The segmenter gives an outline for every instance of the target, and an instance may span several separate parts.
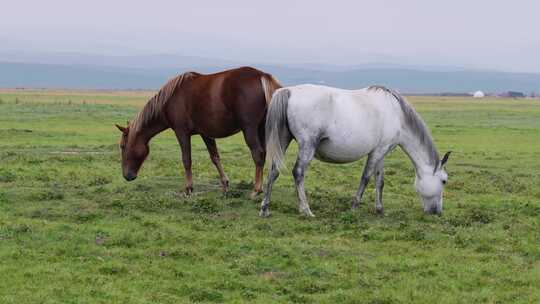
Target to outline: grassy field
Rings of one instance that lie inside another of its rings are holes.
[[[105,92],[23,91],[0,91],[0,303],[188,303],[192,302],[287,303],[540,303],[540,100],[525,100],[409,97],[430,127],[440,152],[454,150],[447,168],[450,177],[445,196],[445,211],[442,217],[423,215],[420,201],[413,188],[414,170],[404,154],[397,150],[386,160],[385,216],[374,214],[374,188],[370,183],[363,205],[355,213],[349,210],[351,199],[358,185],[363,161],[349,165],[329,165],[314,160],[307,174],[306,187],[316,219],[307,219],[298,215],[292,177],[285,171],[274,187],[271,218],[258,218],[259,201],[248,199],[254,169],[248,150],[240,135],[218,141],[223,163],[232,185],[229,195],[221,195],[218,176],[199,137],[194,138],[193,157],[195,195],[189,199],[183,198],[183,172],[178,145],[170,130],[152,140],[150,156],[135,182],[127,183],[122,178],[117,144],[120,133],[112,126],[133,117],[152,92]],[[297,151],[294,143],[287,154],[289,170]]]

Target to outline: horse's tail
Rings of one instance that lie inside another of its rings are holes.
[[[281,86],[278,80],[271,75],[269,74],[265,74],[263,75],[262,75],[260,80],[261,82],[265,97],[266,102],[267,106],[271,102],[273,93],[278,89],[282,87]]]
[[[284,147],[287,143],[284,141],[288,138],[292,138],[288,126],[287,111],[290,92],[288,89],[284,88],[276,91],[273,96],[268,110],[265,127],[266,141],[266,148],[267,156],[272,165],[275,165],[278,170],[284,166]]]

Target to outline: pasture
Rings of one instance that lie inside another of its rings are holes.
[[[200,138],[193,137],[194,196],[186,199],[183,194],[183,173],[177,141],[170,130],[151,141],[151,152],[136,181],[128,183],[122,178],[117,144],[120,136],[113,123],[123,124],[135,115],[153,92],[59,91],[0,90],[0,303],[288,303],[540,303],[540,100],[484,99],[437,97],[408,97],[430,128],[440,153],[453,150],[447,169],[449,176],[442,217],[424,215],[413,185],[413,166],[399,148],[386,159],[385,216],[374,213],[374,185],[371,181],[360,209],[350,212],[351,201],[359,182],[363,161],[349,165],[332,165],[313,160],[306,177],[306,189],[315,218],[310,219],[299,216],[291,171],[297,151],[294,142],[287,154],[287,167],[274,186],[270,218],[258,218],[261,195],[257,201],[249,200],[254,164],[241,135],[217,140],[222,162],[232,184],[228,195],[222,195],[217,173]]]

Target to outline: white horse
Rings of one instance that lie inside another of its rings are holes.
[[[383,171],[385,155],[399,145],[410,158],[416,170],[415,187],[422,199],[425,213],[441,215],[443,187],[448,178],[444,166],[451,152],[447,152],[441,161],[427,126],[405,98],[392,90],[381,86],[373,86],[358,90],[346,90],[309,84],[283,88],[275,92],[269,107],[266,122],[266,136],[267,154],[271,163],[265,196],[261,206],[260,216],[268,216],[272,187],[279,174],[279,170],[283,165],[284,154],[293,137],[300,146],[293,171],[299,203],[299,211],[307,216],[313,216],[306,198],[304,187],[304,174],[313,157],[325,162],[336,163],[348,163],[358,160],[364,156],[368,156],[357,193],[353,200],[352,208],[356,208],[360,202],[366,186],[371,176],[376,175],[376,212],[383,213],[382,195],[384,175]]]

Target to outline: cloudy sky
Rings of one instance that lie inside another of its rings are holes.
[[[312,62],[348,65],[367,63],[390,63],[455,66],[470,68],[536,72],[540,73],[540,1],[466,0],[440,1],[418,0],[341,1],[285,0],[261,1],[246,0],[210,1],[206,0],[188,1],[157,0],[149,1],[127,0],[95,0],[91,1],[57,0],[39,1],[18,0],[3,2],[0,23],[0,44],[3,50],[41,52],[77,52],[122,55],[166,53],[255,62],[308,63]]]

